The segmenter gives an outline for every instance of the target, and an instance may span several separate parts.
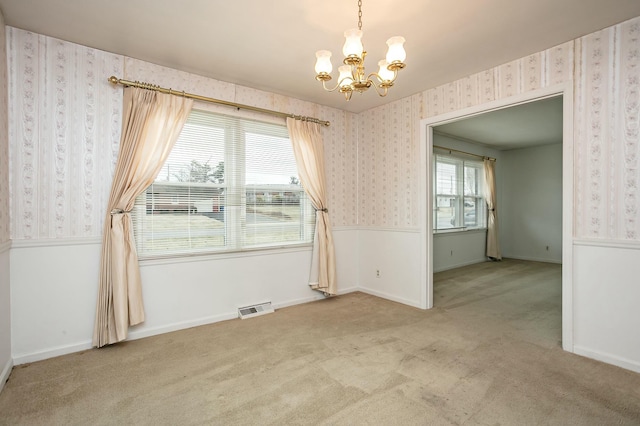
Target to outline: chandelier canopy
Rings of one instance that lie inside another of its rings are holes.
[[[389,88],[394,84],[399,70],[405,67],[406,53],[403,46],[405,39],[399,35],[387,39],[388,50],[385,59],[378,61],[379,71],[365,75],[364,61],[367,53],[364,49],[362,41],[362,0],[358,0],[358,28],[345,31],[345,43],[343,47],[344,64],[338,68],[339,74],[338,81],[335,87],[331,88],[327,87],[326,82],[332,79],[330,74],[332,71],[331,52],[327,50],[316,51],[317,60],[315,66],[316,80],[321,81],[324,89],[328,91],[333,91],[337,89],[344,94],[346,101],[350,99],[354,91],[362,93],[370,88],[374,87],[379,96],[386,96]]]

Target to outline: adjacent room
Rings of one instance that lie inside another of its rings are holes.
[[[640,309],[640,131],[640,3],[636,0],[545,0],[464,2],[379,0],[307,2],[153,2],[149,0],[0,0],[0,424],[638,424],[640,420]]]
[[[562,180],[563,99],[559,95],[482,113],[441,125],[433,126],[433,187],[431,193],[433,216],[433,239],[434,305],[451,309],[474,304],[486,312],[494,312],[503,321],[513,321],[521,329],[535,330],[536,337],[545,336],[546,344],[561,347],[562,321],[562,239],[563,235]],[[496,214],[489,220],[490,203]],[[488,236],[490,221],[495,237]],[[487,179],[487,173],[492,173],[493,179]]]

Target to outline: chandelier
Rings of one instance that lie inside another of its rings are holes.
[[[366,55],[362,42],[362,0],[358,0],[358,29],[348,29],[344,34],[346,40],[343,49],[344,58],[343,65],[338,68],[339,74],[338,81],[335,87],[329,89],[325,83],[333,78],[329,75],[332,71],[331,52],[327,50],[316,51],[317,60],[315,66],[316,80],[321,81],[324,89],[331,92],[337,89],[344,94],[346,101],[350,100],[354,90],[361,93],[373,86],[380,97],[386,96],[389,88],[394,84],[399,70],[405,67],[406,54],[403,46],[405,39],[399,36],[394,36],[387,40],[388,50],[385,59],[378,61],[379,71],[365,76],[364,62]]]

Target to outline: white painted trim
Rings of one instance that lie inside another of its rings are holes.
[[[434,231],[433,233],[434,237],[445,236],[449,236],[462,235],[476,233],[486,233],[488,228],[474,228],[472,229],[447,230]]]
[[[420,270],[420,283],[423,283],[421,290],[421,306],[424,310],[433,308],[433,274],[434,266],[433,257],[433,212],[432,199],[431,195],[433,186],[433,178],[429,165],[433,164],[433,127],[426,124],[424,120],[421,120],[420,129],[419,154],[420,156],[419,205],[420,218],[425,219],[420,224],[421,233],[420,238],[420,257],[421,261]]]
[[[399,303],[417,308],[422,308],[422,306],[414,300],[411,300],[399,297],[375,290],[364,288],[359,288],[358,291],[371,295]]]
[[[612,248],[623,249],[640,250],[640,241],[620,240],[591,239],[574,239],[573,244],[575,246],[599,247],[604,248]]]
[[[640,373],[640,363],[634,361],[608,354],[603,353],[585,348],[577,345],[573,347],[573,351],[575,354],[613,365],[629,370]]]
[[[257,256],[270,256],[298,252],[312,252],[312,245],[306,244],[304,245],[297,245],[289,247],[269,248],[240,251],[229,251],[229,252],[193,254],[151,258],[139,258],[139,264],[141,268],[154,265],[162,265],[180,263],[199,262],[212,261],[236,258],[241,258]]]
[[[12,248],[19,249],[25,248],[46,247],[71,246],[78,245],[88,245],[101,244],[103,238],[94,236],[94,237],[61,238],[39,239],[26,239],[12,240]]]
[[[340,295],[342,295],[360,291],[360,288],[357,286],[351,286],[353,287],[348,287],[344,289],[338,290],[337,294]]]
[[[442,272],[453,269],[471,265],[482,263],[486,262],[487,261],[486,257],[481,259],[473,260],[453,265],[450,265],[442,268],[436,269],[434,269],[434,273]]]
[[[87,340],[79,343],[69,345],[59,346],[54,348],[36,352],[14,355],[13,356],[14,365],[20,365],[43,360],[55,357],[87,350],[92,348],[91,340]]]
[[[14,366],[13,359],[10,358],[5,365],[0,376],[0,392],[2,392],[4,386],[7,381],[8,380],[12,370],[13,366]]]
[[[2,243],[0,243],[0,254],[5,253],[3,252],[9,251],[12,246],[12,240],[9,240]]]
[[[166,325],[138,330],[134,326],[130,331],[127,340],[136,340],[148,337],[195,327],[205,325],[216,323],[221,321],[237,319],[238,315],[237,311],[206,317],[193,320],[178,322]],[[86,340],[79,343],[57,347],[37,352],[14,355],[13,362],[17,365],[38,361],[54,357],[87,350],[93,348],[91,340]],[[274,309],[278,309],[320,300],[325,298],[320,292],[319,294],[310,297],[290,300],[278,303],[273,305]],[[344,294],[359,290],[355,287],[340,290],[339,294]]]
[[[357,231],[361,229],[361,227],[355,226],[339,226],[337,227],[332,227],[332,231],[335,232],[355,231]]]
[[[170,324],[136,331],[134,327],[129,333],[127,340],[136,340],[144,338],[167,333],[215,323],[227,320],[238,319],[238,313],[236,309],[234,312],[215,315],[192,320],[184,321]]]
[[[359,231],[363,231],[384,232],[392,232],[413,233],[418,233],[421,231],[420,228],[401,228],[385,227],[363,226],[358,228]]]
[[[511,259],[527,261],[536,262],[547,263],[558,264],[562,264],[562,260],[552,259],[538,258],[527,256],[523,256],[505,255],[504,254],[503,259]]]
[[[557,96],[563,96],[563,232],[562,305],[562,348],[573,353],[573,335],[574,331],[573,308],[573,231],[574,158],[573,151],[574,146],[573,133],[573,80],[561,84],[528,92],[427,118],[420,121],[420,199],[419,203],[420,207],[426,206],[426,210],[420,214],[421,244],[421,249],[426,251],[422,257],[421,273],[426,290],[422,295],[421,305],[430,308],[433,304],[433,269],[432,188],[430,167],[433,149],[433,127],[478,115],[484,113]]]
[[[569,81],[562,85],[560,93],[563,97],[563,138],[562,179],[562,260],[562,348],[569,352],[574,352],[574,321],[573,298],[574,291],[573,272],[573,249],[574,227],[574,195],[575,191],[574,178],[574,136],[573,132],[574,122],[574,104],[573,81]]]

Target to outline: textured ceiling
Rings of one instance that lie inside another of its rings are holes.
[[[177,1],[161,0],[0,0],[0,6],[7,25],[221,80],[285,95],[354,112],[359,112],[554,46],[592,32],[640,15],[640,0],[416,0],[363,0],[364,45],[367,51],[367,72],[374,71],[376,62],[384,56],[387,37],[402,34],[406,39],[407,65],[387,98],[379,98],[372,90],[347,102],[337,93],[325,93],[314,77],[315,50],[330,49],[334,55],[334,71],[341,55],[343,31],[357,25],[357,2],[341,0],[308,1],[292,0],[267,1],[263,0],[222,1],[202,0]]]

